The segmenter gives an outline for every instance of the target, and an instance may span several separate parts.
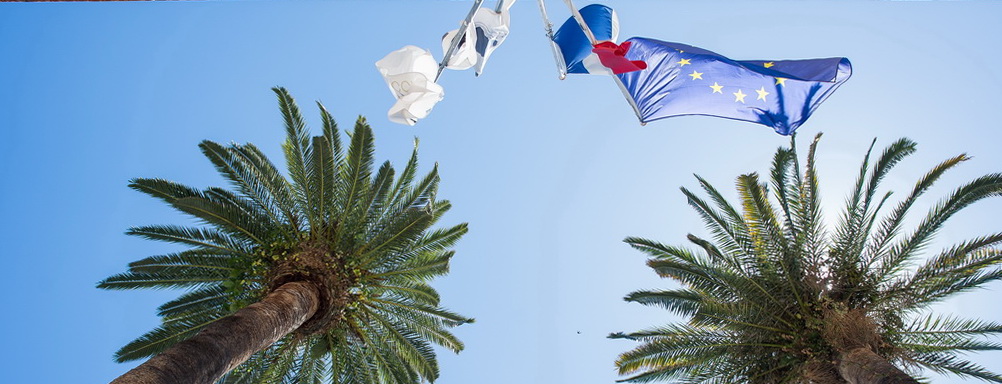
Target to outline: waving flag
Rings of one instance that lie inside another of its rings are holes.
[[[600,59],[592,52],[593,44],[573,17],[566,20],[553,36],[553,40],[557,43],[567,67],[567,73],[584,74],[610,74],[609,70],[601,64]],[[592,4],[579,9],[580,14],[597,41],[614,41],[618,39],[619,29],[618,17],[613,9],[607,6],[599,4]]]
[[[454,36],[459,33],[464,34],[454,52],[448,60],[447,68],[461,70],[475,66],[475,75],[478,76],[482,73],[488,59],[495,49],[503,43],[510,31],[510,9],[516,0],[501,0],[497,11],[486,8],[478,8],[474,14],[471,21],[464,31],[454,30],[447,32],[442,40],[443,51],[447,52]]]
[[[444,89],[433,81],[439,66],[429,51],[415,46],[408,45],[399,50],[392,52],[375,63],[375,64],[397,101],[389,110],[388,116],[391,121],[402,124],[413,125],[421,118],[426,117],[437,102],[444,98]]]
[[[464,70],[474,66],[477,62],[478,55],[475,49],[475,43],[469,43],[476,41],[476,35],[475,28],[471,22],[461,31],[458,29],[447,32],[442,39],[442,45],[443,55],[448,54],[449,48],[456,34],[462,32],[463,34],[459,43],[454,50],[452,55],[448,58],[446,68],[456,70]],[[461,22],[461,28],[463,23]]]
[[[770,61],[734,61],[713,52],[688,45],[635,37],[626,41],[632,45],[624,57],[631,60],[643,60],[649,67],[645,70],[617,75],[636,104],[642,123],[673,116],[690,115],[708,115],[758,123],[771,127],[779,134],[790,135],[813,113],[815,109],[851,75],[851,65],[847,58]]]
[[[610,69],[613,74],[619,74],[641,70],[647,67],[645,61],[635,60],[630,60],[624,57],[632,44],[628,41],[618,45],[614,43],[606,41],[594,45],[592,52],[597,55],[602,65]]]
[[[599,4],[593,4],[582,8],[578,12],[595,38],[594,44],[573,17],[568,19],[553,36],[553,40],[557,45],[565,63],[566,73],[611,75],[640,70],[647,67],[642,61],[625,59],[625,55],[631,44],[625,43],[621,45],[614,42],[618,39],[619,24],[616,12],[610,7]]]

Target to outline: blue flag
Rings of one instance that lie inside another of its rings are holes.
[[[569,18],[558,30],[553,37],[560,50],[567,68],[566,72],[573,74],[587,74],[591,73],[604,74],[612,74],[603,67],[598,57],[592,51],[593,45],[583,31],[575,19]],[[599,4],[591,4],[580,9],[579,12],[593,34],[597,41],[615,41],[618,37],[619,27],[618,18],[614,10],[607,6]]]
[[[713,52],[688,45],[635,37],[628,40],[632,45],[626,55],[626,59],[646,61],[648,69],[618,75],[635,102],[644,123],[668,117],[686,115],[707,115],[753,122],[772,127],[778,134],[791,135],[828,96],[851,75],[851,65],[847,58],[770,61],[734,61]]]

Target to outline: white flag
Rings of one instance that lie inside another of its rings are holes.
[[[510,17],[510,9],[516,0],[502,0],[500,12],[496,12],[492,9],[486,8],[477,9],[471,21],[463,32],[461,40],[448,62],[447,68],[461,70],[474,66],[477,77],[482,73],[487,60],[492,53],[506,38],[509,33]],[[456,30],[447,32],[442,41],[443,51],[447,52],[454,36],[462,31]]]
[[[482,8],[477,11],[473,18],[473,22],[477,38],[475,49],[477,53],[476,74],[478,77],[482,72],[487,60],[492,53],[506,38],[509,33],[510,17],[510,7],[514,4],[515,0],[501,0],[503,3],[499,13],[490,9]]]
[[[433,81],[437,73],[438,65],[430,52],[418,47],[409,45],[389,54],[375,63],[377,67],[397,101],[389,110],[388,116],[391,121],[402,124],[413,125],[420,119],[426,117],[437,102],[444,98],[444,89]]]
[[[477,53],[474,48],[475,43],[469,43],[476,41],[476,35],[474,31],[474,26],[470,22],[466,27],[459,43],[448,60],[446,68],[457,70],[464,70],[469,68],[476,64],[477,60]],[[454,38],[461,30],[457,29],[447,32],[442,39],[442,43],[443,55],[448,54],[448,50],[451,45]]]

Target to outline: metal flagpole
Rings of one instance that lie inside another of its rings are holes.
[[[585,34],[588,38],[592,45],[596,45],[597,41],[593,33],[575,6],[573,5],[572,0],[564,0],[564,1],[570,9],[573,17],[577,22]],[[632,96],[629,93],[627,89],[618,76],[614,74],[611,74],[614,80],[635,113],[642,127],[646,125],[646,124],[643,120],[640,110]]]
[[[549,20],[545,9],[544,0],[538,0],[539,7],[541,12],[545,30],[546,30],[546,35],[551,46],[551,49],[557,66],[559,79],[563,81],[566,77],[566,64],[562,55],[554,40],[554,35],[552,29],[552,25]]]
[[[584,20],[582,16],[574,5],[573,6],[572,0],[564,0],[565,4],[567,4],[572,14],[572,16],[578,23],[581,28],[588,38],[592,45],[596,45],[597,41],[593,33],[590,28]]]
[[[435,77],[434,82],[437,82],[448,63],[452,55],[462,39],[465,35],[465,30],[472,21],[472,18],[483,2],[483,0],[475,0],[473,6],[468,14],[461,24],[457,33],[453,38],[448,49],[439,66]]]

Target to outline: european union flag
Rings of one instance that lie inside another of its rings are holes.
[[[626,59],[646,61],[648,69],[618,75],[635,102],[644,123],[668,117],[686,115],[708,115],[758,123],[773,127],[778,134],[789,135],[802,125],[814,110],[851,75],[851,65],[847,58],[770,61],[734,61],[713,52],[688,45],[635,37],[628,40],[632,44],[626,55]]]

